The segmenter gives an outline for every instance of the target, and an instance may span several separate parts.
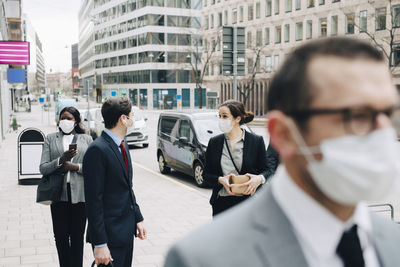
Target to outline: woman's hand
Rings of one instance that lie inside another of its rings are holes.
[[[235,175],[231,174],[228,174],[230,175],[224,176],[222,178],[222,176],[218,178],[218,182],[223,185],[226,191],[229,195],[234,195],[231,190],[230,178]]]
[[[65,151],[61,157],[60,158],[59,163],[62,164],[63,164],[68,161],[71,161],[72,158],[78,154],[76,153],[78,153],[76,149],[73,149]]]
[[[69,161],[67,161],[63,163],[62,167],[62,171],[65,172],[71,171],[75,171],[75,172],[79,170],[79,165],[77,164],[75,164]]]
[[[261,184],[263,179],[262,179],[261,175],[257,175],[246,173],[248,174],[244,174],[250,178],[248,182],[244,183],[243,186],[248,186],[246,191],[242,194],[247,195],[253,195],[257,189]]]

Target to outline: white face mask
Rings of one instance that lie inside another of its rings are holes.
[[[125,121],[124,119],[124,124],[127,128],[127,131],[126,135],[128,135],[134,131],[134,120],[127,119]],[[132,122],[129,126],[129,121],[133,121]]]
[[[332,200],[345,205],[355,205],[361,201],[373,201],[381,199],[389,192],[400,175],[400,171],[399,167],[400,159],[395,131],[393,128],[387,128],[374,131],[366,136],[355,136],[351,135],[335,138],[323,140],[318,147],[308,147],[295,126],[292,132],[296,141],[300,147],[300,153],[304,155],[308,162],[307,168],[312,178],[321,191]],[[323,157],[322,161],[317,161],[312,155],[316,153],[321,153]]]
[[[60,120],[59,124],[59,128],[64,132],[62,133],[69,134],[73,131],[73,130],[75,126],[75,125],[74,121],[65,119],[61,120]]]
[[[221,119],[220,117],[219,122],[219,127],[222,132],[226,134],[230,132],[231,131],[233,127],[231,121],[232,120],[226,119]]]

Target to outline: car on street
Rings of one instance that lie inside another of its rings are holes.
[[[171,168],[178,171],[192,176],[199,187],[205,187],[206,184],[203,178],[203,172],[205,161],[205,152],[210,138],[222,133],[218,125],[218,110],[183,110],[185,111],[162,112],[159,117],[157,135],[157,158],[160,172],[164,174],[170,172]],[[241,126],[248,131],[252,131],[245,125]]]
[[[143,113],[139,108],[134,106],[133,108],[134,116],[134,120],[133,129],[129,129],[132,131],[126,136],[126,140],[129,146],[135,145],[141,145],[145,148],[149,146],[149,139],[147,129],[147,122],[146,124],[147,119]]]
[[[101,134],[101,130],[98,134],[97,128],[96,130],[96,125],[104,125],[103,119],[101,115],[101,112],[100,108],[94,108],[89,110],[85,109],[80,109],[79,111],[81,115],[82,119],[82,123],[88,133],[92,136],[93,140],[94,140]],[[89,126],[89,130],[88,132],[88,128]]]

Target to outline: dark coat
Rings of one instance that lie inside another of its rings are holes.
[[[261,174],[267,179],[269,177],[265,144],[264,143],[263,137],[254,134],[246,131],[245,132],[243,151],[243,158],[242,167],[239,174],[244,174],[249,173],[258,175]],[[214,203],[222,186],[218,181],[218,177],[223,176],[221,165],[221,159],[224,142],[224,134],[220,134],[210,139],[206,152],[205,161],[205,166],[203,176],[207,183],[213,186],[213,192],[210,201],[211,206]]]
[[[86,211],[88,219],[88,224],[87,241],[95,245],[106,244],[113,247],[118,247],[132,244],[134,235],[136,234],[136,224],[144,220],[136,200],[135,195],[132,189],[132,164],[128,146],[125,140],[125,145],[129,168],[129,177],[127,177],[125,164],[121,153],[118,147],[109,135],[103,132],[101,136],[94,141],[88,148],[83,161],[83,173],[85,182]]]

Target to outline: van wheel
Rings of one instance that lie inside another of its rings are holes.
[[[194,166],[194,178],[196,183],[199,187],[203,187],[205,186],[205,182],[203,176],[203,166],[198,162],[196,162]]]
[[[170,168],[166,166],[166,163],[164,157],[162,153],[160,153],[158,157],[158,161],[159,169],[162,174],[166,174],[170,172],[171,169]]]

